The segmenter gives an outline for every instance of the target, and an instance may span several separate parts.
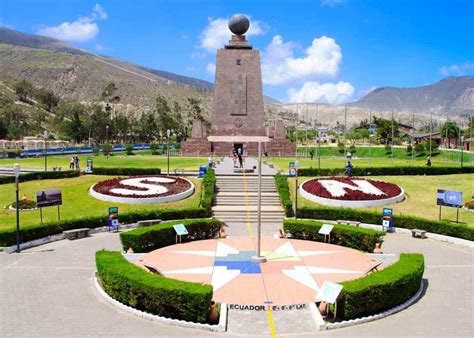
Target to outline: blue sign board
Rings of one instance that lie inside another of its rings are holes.
[[[296,174],[296,166],[295,162],[289,162],[289,176],[295,176]]]
[[[462,207],[462,192],[460,191],[454,191],[438,189],[437,194],[437,205],[444,206],[459,208]]]
[[[199,168],[199,171],[198,178],[203,178],[205,175],[207,171],[207,166],[203,165],[202,164]]]
[[[117,232],[119,228],[118,213],[118,207],[110,207],[108,210],[108,220],[109,232],[111,228],[115,228]]]
[[[393,209],[389,208],[383,208],[383,212],[382,217],[383,215],[382,224],[382,229],[383,231],[386,227],[388,230],[388,232],[392,232],[393,218]]]
[[[177,235],[180,236],[189,234],[184,224],[177,224],[173,226],[174,230],[175,230]]]

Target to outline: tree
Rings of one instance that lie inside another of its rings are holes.
[[[116,86],[114,82],[109,82],[105,87],[103,91],[102,90],[101,98],[102,100],[108,103],[112,103],[114,104],[119,102],[121,97],[117,95],[118,88]]]
[[[134,148],[132,144],[127,144],[125,147],[125,148],[127,155],[132,155],[133,153]]]
[[[145,141],[150,142],[158,137],[158,130],[159,130],[157,121],[153,112],[147,111],[149,112],[143,112],[137,124],[137,131],[140,141]]]
[[[57,108],[60,109],[64,115],[64,116],[68,115],[68,120],[65,120],[62,124],[61,131],[68,139],[73,140],[77,143],[81,143],[85,139],[87,138],[87,131],[85,127],[83,119],[85,112],[85,106],[79,103],[72,102],[68,102],[61,105],[62,106]]]
[[[50,111],[58,105],[60,99],[52,91],[45,89],[41,88],[37,88],[36,90],[35,88],[34,94],[35,98],[45,106],[46,110]]]
[[[413,150],[413,147],[410,145],[408,145],[406,149],[406,151],[407,155],[411,155]]]
[[[425,147],[424,146],[422,143],[417,143],[419,144],[416,144],[414,149],[415,149],[416,156],[420,156],[424,154]]]
[[[399,136],[398,123],[394,120],[389,120],[381,118],[374,117],[374,122],[377,126],[377,133],[380,137],[386,141],[386,140],[390,140],[392,137],[392,123],[393,125],[393,134],[394,138]]]
[[[117,113],[112,120],[113,129],[116,131],[118,139],[122,142],[126,142],[129,141],[129,133],[130,135],[132,129],[132,125],[131,121],[128,116],[121,112]]]
[[[451,142],[451,138],[457,140],[459,137],[461,131],[457,124],[453,121],[447,121],[446,123],[441,126],[440,132],[440,136],[444,138],[444,136],[448,138],[447,142],[450,146]]]
[[[28,102],[30,102],[29,98],[33,97],[34,89],[33,85],[25,80],[21,80],[23,81],[18,82],[14,87],[16,93],[21,101]]]

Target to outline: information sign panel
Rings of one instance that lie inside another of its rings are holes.
[[[174,230],[175,230],[177,235],[180,236],[189,234],[184,224],[177,224],[173,226]]]
[[[457,208],[462,207],[462,191],[454,191],[438,189],[437,192],[437,205]]]
[[[118,207],[110,207],[108,210],[108,220],[109,232],[111,228],[116,228],[117,232],[119,227],[118,212]]]
[[[323,225],[320,229],[318,233],[321,234],[325,235],[329,235],[331,232],[334,226],[335,225],[329,224],[323,224]]]
[[[327,281],[324,281],[324,282],[321,288],[318,293],[317,298],[318,301],[323,301],[330,304],[334,304],[336,301],[343,288],[343,286],[342,285]]]
[[[52,189],[48,190],[36,191],[36,206],[37,208],[41,208],[53,206],[58,206],[62,205],[62,195],[61,190],[57,189]]]

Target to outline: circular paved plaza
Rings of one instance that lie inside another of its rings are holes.
[[[353,249],[323,243],[299,240],[262,238],[261,253],[268,260],[263,263],[253,262],[251,257],[256,256],[256,240],[249,238],[230,238],[228,239],[198,241],[165,247],[151,252],[142,257],[140,263],[153,267],[167,277],[192,282],[211,284],[214,290],[213,299],[217,302],[232,304],[304,304],[316,301],[316,295],[324,281],[340,282],[361,277],[375,262],[371,257]]]
[[[101,233],[91,237],[74,241],[61,241],[26,250],[20,254],[10,254],[0,253],[0,337],[23,336],[38,336],[42,337],[61,336],[194,336],[199,337],[220,336],[233,337],[252,336],[270,337],[270,332],[266,312],[229,311],[227,333],[217,333],[176,327],[149,321],[120,311],[100,297],[93,284],[93,277],[95,269],[94,254],[99,249],[121,250],[118,234]],[[392,253],[409,252],[424,253],[426,266],[424,277],[427,288],[423,297],[409,308],[389,317],[370,323],[331,331],[319,332],[312,328],[310,320],[302,312],[273,312],[273,318],[277,336],[307,337],[322,336],[344,336],[348,337],[367,336],[472,337],[474,333],[473,322],[473,300],[474,254],[473,250],[427,239],[413,239],[407,235],[389,234],[385,237],[384,251]]]

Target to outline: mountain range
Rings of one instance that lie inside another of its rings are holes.
[[[205,112],[209,113],[212,102],[213,84],[207,81],[141,66],[125,61],[92,53],[88,51],[76,48],[62,41],[47,37],[28,34],[5,28],[0,28],[0,81],[14,82],[24,79],[36,86],[47,88],[53,91],[62,98],[83,101],[98,101],[104,87],[112,81],[117,86],[121,104],[139,107],[151,106],[156,96],[160,94],[177,101],[182,101],[189,97],[199,98],[203,103]],[[357,101],[346,104],[354,119],[359,118],[355,115],[363,112],[364,117],[369,109],[375,112],[387,112],[392,110],[407,114],[416,113],[421,116],[432,113],[440,115],[462,115],[474,113],[474,76],[447,78],[434,84],[413,88],[382,87],[375,89]],[[285,104],[270,97],[265,97],[265,107],[267,118],[282,117],[286,120],[294,119],[295,104]],[[316,107],[316,112],[333,111],[341,111],[340,107],[312,103],[311,107]],[[328,123],[337,123],[333,120],[329,119]]]

